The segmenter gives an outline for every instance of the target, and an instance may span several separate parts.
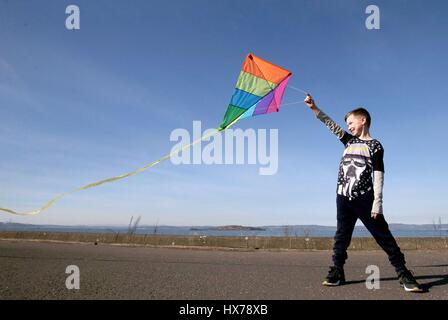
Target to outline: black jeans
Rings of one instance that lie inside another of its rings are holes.
[[[404,269],[405,263],[405,258],[390,231],[387,223],[382,215],[376,219],[371,218],[371,212],[374,198],[373,191],[372,191],[351,200],[348,197],[337,195],[337,230],[334,238],[333,257],[333,261],[335,266],[343,267],[347,258],[347,248],[349,247],[356,221],[359,218],[375,239],[378,244],[387,254],[390,262],[395,268],[397,272]]]

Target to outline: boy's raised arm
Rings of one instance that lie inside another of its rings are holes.
[[[308,94],[305,99],[304,101],[307,106],[315,113],[316,117],[324,123],[330,130],[333,134],[334,133],[341,141],[344,136],[349,134],[344,130],[328,116],[322,111],[318,108],[313,99],[311,95]]]

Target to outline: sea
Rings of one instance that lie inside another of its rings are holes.
[[[222,227],[212,226],[167,226],[161,225],[139,226],[134,228],[123,226],[71,226],[49,225],[39,225],[12,223],[0,223],[0,231],[22,231],[45,232],[99,233],[128,234],[155,235],[203,236],[244,237],[289,237],[333,237],[336,230],[336,226],[304,225],[272,226],[249,227],[243,226]],[[389,224],[392,234],[396,237],[448,237],[448,225],[428,225]],[[353,235],[355,237],[372,237],[364,226],[356,226]]]

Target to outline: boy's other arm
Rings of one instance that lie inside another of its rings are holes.
[[[373,180],[374,188],[374,200],[372,208],[371,215],[374,219],[376,219],[381,215],[383,214],[383,194],[384,176],[384,172],[380,171],[374,171],[374,182]]]
[[[317,118],[323,122],[327,127],[330,131],[338,137],[338,139],[342,140],[344,136],[348,136],[349,134],[344,130],[328,116],[321,110],[318,108],[314,101],[312,97],[308,94],[305,99],[304,101],[307,106],[313,111]]]
[[[374,201],[372,207],[371,216],[375,219],[381,218],[383,214],[383,196],[384,174],[384,150],[380,144],[379,150],[374,153],[372,157],[373,173],[373,181]]]

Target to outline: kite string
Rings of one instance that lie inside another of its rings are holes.
[[[295,101],[297,102],[283,103],[281,105],[282,107],[285,106],[297,104],[303,103],[303,101]]]
[[[294,90],[304,93],[306,95],[308,95],[308,92],[302,89],[294,87],[294,86],[288,84],[288,87]]]
[[[287,87],[297,91],[306,94],[304,95],[308,95],[308,91],[307,93],[305,90],[298,88],[297,88],[293,86],[288,84],[288,86]],[[302,100],[293,102],[286,103],[282,103],[281,106],[285,106],[297,104],[305,102]]]
[[[47,209],[56,202],[66,196],[74,193],[80,191],[84,190],[104,184],[120,180],[129,177],[146,170],[165,160],[166,160],[179,153],[187,149],[205,139],[215,135],[224,130],[220,128],[216,128],[215,130],[197,139],[191,143],[184,146],[178,148],[172,152],[164,156],[159,159],[148,164],[143,167],[132,172],[94,182],[73,190],[62,194],[55,198],[47,202],[44,206],[39,209],[29,212],[18,212],[14,210],[0,207],[0,211],[3,211],[11,214],[28,216],[31,215],[36,215],[42,212]],[[242,114],[236,119],[229,124],[226,128],[227,129],[241,119]]]

